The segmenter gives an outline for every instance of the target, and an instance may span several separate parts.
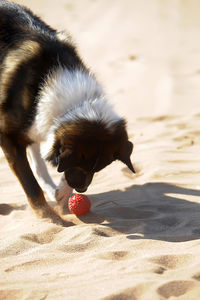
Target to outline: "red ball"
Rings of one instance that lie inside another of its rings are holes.
[[[69,198],[68,205],[70,212],[78,216],[88,213],[90,209],[91,205],[89,198],[85,195],[79,194],[75,194]]]

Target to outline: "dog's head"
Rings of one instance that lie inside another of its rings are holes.
[[[86,191],[93,178],[94,174],[116,160],[120,160],[133,172],[135,172],[131,162],[130,157],[133,148],[133,144],[128,139],[124,120],[119,121],[108,128],[101,122],[92,122],[90,121],[80,120],[75,122],[63,124],[55,133],[55,142],[47,158],[50,161],[57,167],[58,172],[64,172],[68,184],[78,192],[82,193]]]

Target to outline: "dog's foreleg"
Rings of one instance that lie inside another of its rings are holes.
[[[42,190],[36,180],[29,165],[29,163],[26,154],[26,147],[24,146],[16,145],[10,137],[6,135],[2,134],[1,137],[1,146],[7,160],[11,168],[17,177],[21,184],[27,196],[27,198],[32,208],[36,214],[42,217],[50,219],[55,223],[67,225],[65,223],[54,211],[47,203],[43,194]]]
[[[29,146],[28,151],[30,155],[31,161],[30,160],[31,167],[41,187],[46,193],[49,198],[53,201],[55,200],[55,196],[56,186],[53,181],[48,172],[47,167],[45,162],[41,156],[40,149],[40,144],[36,143],[34,143]]]
[[[48,197],[52,200],[56,200],[59,205],[59,211],[62,213],[66,212],[66,208],[68,200],[72,193],[72,189],[68,184],[63,173],[59,184],[57,188],[50,176],[47,169],[46,164],[42,157],[41,158],[40,149],[40,144],[36,143],[29,145],[28,151],[30,155],[31,159],[31,167],[35,175],[38,180],[41,187],[46,193]]]
[[[66,209],[69,197],[72,195],[73,189],[68,184],[65,178],[65,177],[64,173],[61,178],[60,182],[56,191],[56,199],[59,205],[60,209],[61,212],[64,213],[66,212]]]

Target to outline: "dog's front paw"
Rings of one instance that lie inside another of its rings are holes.
[[[57,189],[55,194],[56,200],[58,204],[58,210],[60,214],[65,214],[69,212],[68,209],[68,202],[70,195],[66,194],[68,195],[63,195],[62,192],[61,194],[59,189]]]
[[[59,213],[64,214],[68,213],[69,212],[68,207],[68,201],[72,194],[73,190],[68,184],[65,179],[63,175],[60,182],[60,183],[57,189],[56,190],[55,194],[56,200],[58,204],[59,208]]]

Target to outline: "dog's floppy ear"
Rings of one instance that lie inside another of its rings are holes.
[[[58,142],[56,142],[48,153],[45,153],[45,149],[43,152],[43,157],[48,161],[55,167],[58,165],[58,159],[60,152],[60,143]]]
[[[116,159],[118,159],[124,163],[125,164],[126,164],[129,169],[134,173],[135,173],[135,171],[130,159],[130,155],[131,155],[133,149],[133,145],[132,142],[128,141],[126,142],[121,146],[119,151],[116,156]]]

